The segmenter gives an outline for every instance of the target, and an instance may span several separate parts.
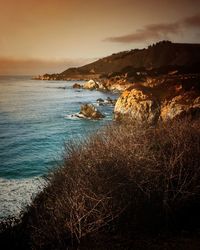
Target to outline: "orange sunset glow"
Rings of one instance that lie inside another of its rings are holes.
[[[200,76],[200,0],[0,0],[0,246],[2,250],[181,250],[200,250]]]
[[[104,0],[99,1],[95,0],[76,0],[72,1],[68,0],[6,0],[8,1],[0,0],[1,11],[0,20],[0,74],[33,74],[49,72],[59,72],[71,66],[79,66],[92,61],[96,59],[119,51],[145,47],[151,43],[159,40],[168,39],[177,42],[185,42],[198,43],[200,38],[200,0],[167,0],[169,1],[147,0],[142,1],[130,0],[112,0],[108,1]]]

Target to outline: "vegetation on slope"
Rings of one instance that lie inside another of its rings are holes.
[[[142,249],[163,249],[160,244],[150,246],[146,239],[168,231],[178,232],[182,230],[191,231],[200,228],[200,217],[199,213],[200,203],[200,121],[177,120],[166,123],[159,124],[155,127],[150,127],[143,124],[136,124],[132,121],[117,123],[92,136],[83,143],[66,145],[65,162],[63,166],[54,171],[49,175],[47,187],[35,198],[23,217],[21,222],[13,228],[9,228],[2,233],[0,240],[7,244],[7,249],[56,249],[116,249]],[[171,244],[168,248],[165,244],[165,249],[173,249]],[[176,243],[174,249],[185,249],[178,248]],[[196,248],[193,244],[191,250]],[[138,246],[138,236],[140,248]]]
[[[108,78],[111,76],[127,74],[136,81],[139,76],[135,72],[140,71],[151,76],[159,75],[168,73],[168,71],[173,70],[177,70],[182,73],[199,73],[200,57],[200,44],[188,44],[174,43],[167,41],[162,41],[152,45],[145,49],[134,49],[129,51],[125,51],[117,53],[111,55],[100,59],[92,63],[76,68],[70,68],[66,70],[59,74],[46,74],[43,76],[39,76],[39,79],[48,80],[86,79],[91,79]]]

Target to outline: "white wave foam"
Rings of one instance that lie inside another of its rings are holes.
[[[90,120],[95,122],[99,120],[92,119],[91,117],[83,116],[85,115],[78,113],[74,113],[76,114],[69,115],[65,115],[64,118],[72,120],[78,120],[83,119]]]
[[[78,113],[74,113],[76,114],[65,115],[64,118],[72,120],[79,120]]]
[[[45,181],[40,177],[35,177],[37,178],[27,179],[22,179],[18,180],[14,179],[8,179],[0,178],[0,219],[10,216],[18,216],[22,210],[26,207],[26,205],[30,204],[32,197],[44,187]]]

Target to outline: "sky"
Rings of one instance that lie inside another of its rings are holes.
[[[33,75],[46,73],[61,72],[69,67],[80,66],[116,52],[138,48],[142,48],[161,40],[170,40],[174,42],[200,43],[200,0],[109,0],[0,0],[0,74],[28,74]]]

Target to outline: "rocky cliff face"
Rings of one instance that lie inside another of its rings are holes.
[[[178,117],[189,116],[193,118],[200,115],[200,96],[196,97],[191,95],[191,93],[184,93],[186,94],[176,96],[167,102],[167,101],[164,102],[161,107],[160,119],[164,121]]]
[[[138,121],[154,124],[159,121],[165,121],[179,117],[185,116],[189,116],[194,119],[196,116],[200,116],[200,74],[196,75],[179,76],[173,77],[169,75],[161,78],[155,78],[143,83],[139,85],[134,85],[127,90],[123,92],[116,103],[114,111],[116,119],[121,119],[128,116]]]
[[[133,85],[129,82],[122,78],[123,79],[108,79],[100,81],[92,80],[90,80],[84,83],[83,85],[83,89],[95,90],[108,91],[117,91],[121,92],[127,89]]]
[[[130,116],[134,119],[138,121],[145,121],[152,124],[153,123],[157,122],[158,119],[160,114],[160,106],[158,100],[151,94],[153,93],[148,93],[147,91],[133,88],[134,89],[124,91],[120,97],[117,101],[114,112],[115,112],[115,118],[118,119],[122,118],[125,116]]]

